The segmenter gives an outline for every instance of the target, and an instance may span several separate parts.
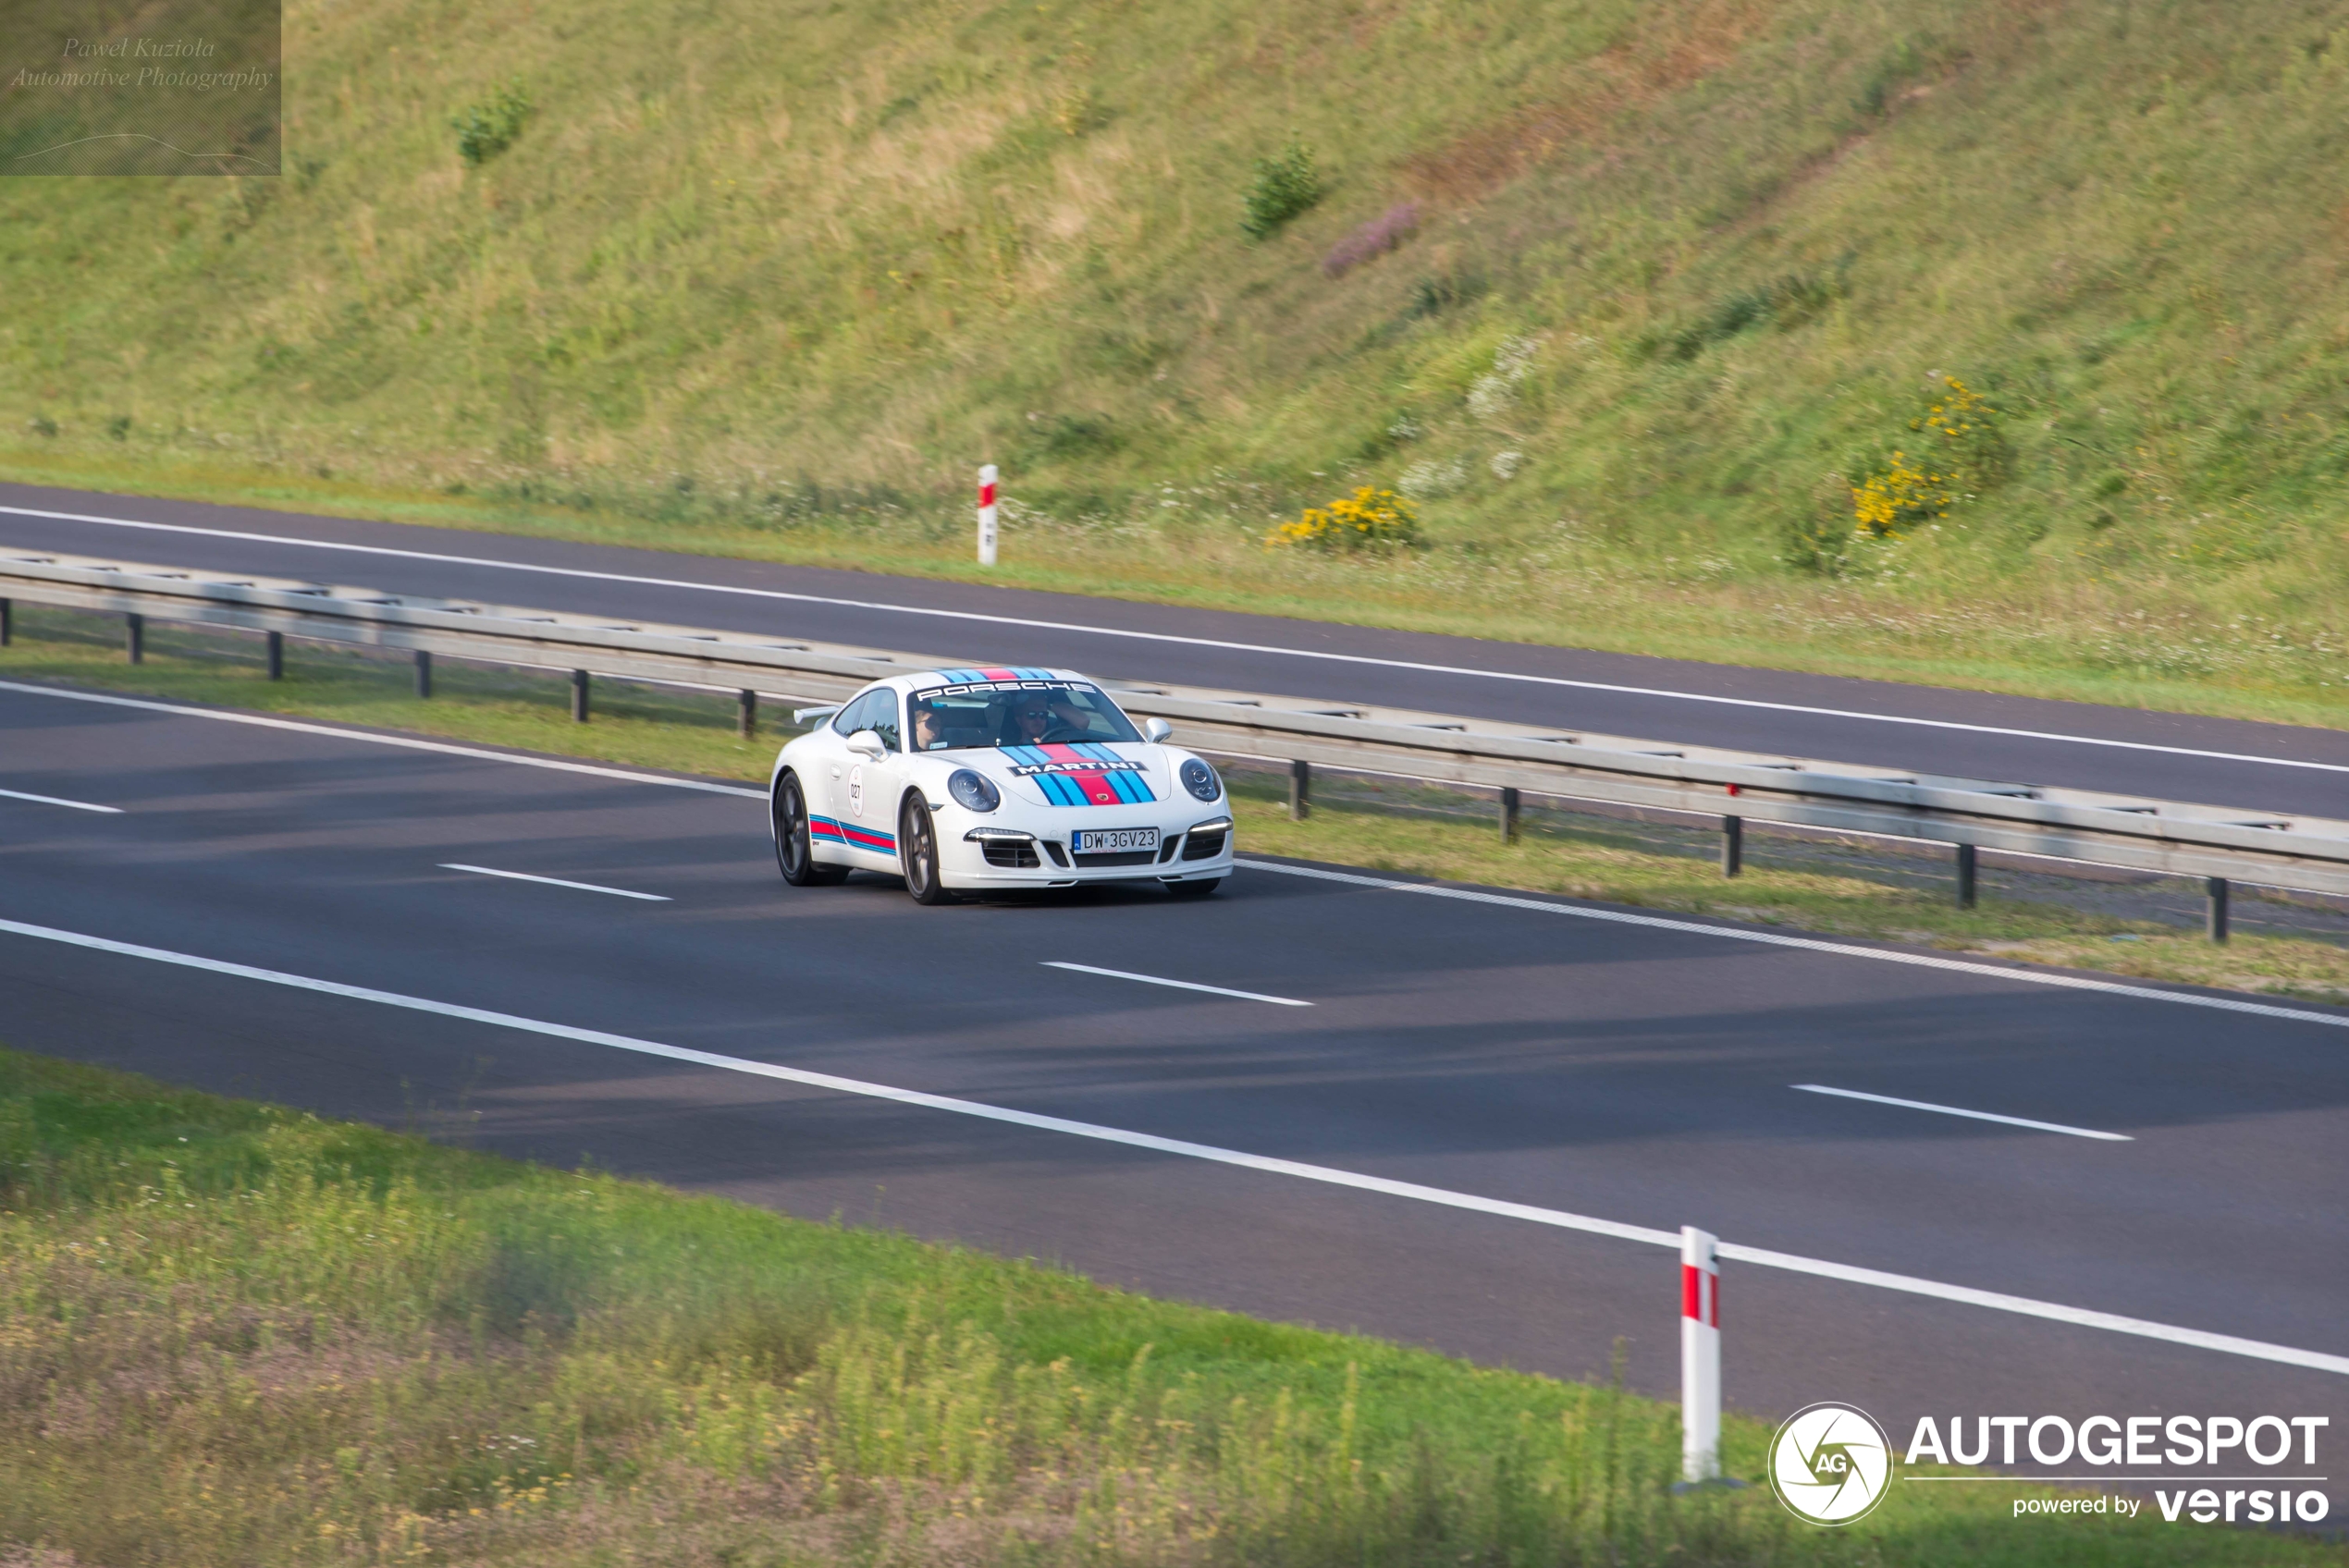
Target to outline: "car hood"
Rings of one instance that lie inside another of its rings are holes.
[[[956,760],[995,780],[1010,798],[1039,806],[1136,806],[1166,802],[1177,787],[1163,748],[1148,742],[1076,742],[1027,746],[1004,746],[958,753]]]

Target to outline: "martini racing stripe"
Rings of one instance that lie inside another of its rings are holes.
[[[940,670],[936,673],[949,684],[964,684],[983,681],[1052,680],[1058,679],[1049,668],[959,668]]]
[[[817,838],[885,854],[895,854],[895,841],[893,836],[812,814],[809,819],[811,835]]]
[[[1151,803],[1157,798],[1140,773],[1140,765],[1120,756],[1105,743],[1080,742],[1072,744],[1007,745],[1000,749],[1015,763],[1016,775],[1033,779],[1052,804],[1069,806]]]

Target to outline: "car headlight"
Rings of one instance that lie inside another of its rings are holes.
[[[1222,790],[1220,782],[1213,769],[1202,760],[1193,756],[1183,763],[1179,770],[1179,777],[1186,790],[1199,801],[1211,802],[1221,797]]]
[[[965,768],[952,773],[947,782],[947,791],[954,802],[976,813],[992,813],[1001,803],[1000,793],[992,783],[978,772]]]

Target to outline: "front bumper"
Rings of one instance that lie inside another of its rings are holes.
[[[940,833],[941,880],[949,888],[1043,888],[1119,881],[1176,882],[1224,876],[1233,869],[1233,822],[1226,813],[1217,812],[1200,820],[1159,824],[1162,839],[1157,851],[1077,856],[1069,851],[1067,829],[1055,834],[1052,827],[1020,827],[983,821],[968,823],[959,834]]]

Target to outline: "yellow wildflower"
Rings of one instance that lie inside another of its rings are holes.
[[[1281,525],[1266,539],[1267,547],[1295,545],[1347,550],[1417,545],[1417,510],[1410,501],[1392,491],[1363,485],[1350,496],[1334,499],[1325,508],[1308,508],[1297,521]]]

